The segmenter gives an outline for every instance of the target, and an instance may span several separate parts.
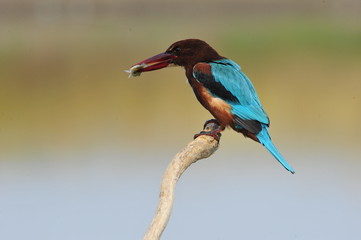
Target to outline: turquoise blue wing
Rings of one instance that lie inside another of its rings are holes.
[[[232,108],[231,110],[234,117],[235,130],[240,130],[245,129],[255,135],[261,144],[265,146],[270,153],[288,170],[292,173],[295,173],[292,168],[284,159],[272,142],[267,130],[269,123],[269,119],[262,106],[254,87],[248,77],[243,73],[238,65],[229,59],[223,59],[221,60],[214,61],[207,63],[202,63],[196,64],[193,70],[193,76],[214,96],[220,98],[230,104]]]
[[[195,66],[193,74],[196,79],[205,86],[210,93],[216,97],[221,98],[232,106],[232,113],[240,119],[240,121],[254,120],[267,125],[270,123],[267,115],[263,109],[254,87],[251,82],[236,63],[228,59],[223,59],[215,61],[209,62],[211,72],[203,72]],[[260,126],[258,128],[260,131]]]

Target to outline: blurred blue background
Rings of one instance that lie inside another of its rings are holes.
[[[139,61],[163,51],[173,42],[190,37],[204,39],[221,54],[237,62],[253,82],[271,121],[270,133],[276,145],[297,172],[292,176],[261,146],[229,130],[223,133],[220,149],[210,158],[194,164],[182,177],[177,187],[174,210],[162,239],[360,239],[361,233],[361,147],[361,5],[359,0],[333,1],[256,1],[160,1],[101,0],[82,1],[1,0],[0,8],[0,239],[12,240],[29,239],[45,240],[141,239],[153,216],[157,203],[161,177],[172,157],[189,142],[211,116],[196,100],[181,68],[170,68],[129,79],[123,71]]]

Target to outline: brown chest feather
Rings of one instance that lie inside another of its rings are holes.
[[[233,116],[231,112],[231,106],[223,100],[219,98],[212,96],[204,86],[200,83],[195,80],[191,85],[197,98],[204,107],[216,118],[223,127],[229,126],[233,127],[234,123],[233,118]]]

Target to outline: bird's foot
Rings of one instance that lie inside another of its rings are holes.
[[[217,120],[215,119],[210,119],[205,122],[203,129],[204,130],[199,133],[194,135],[194,139],[202,135],[211,136],[216,140],[219,142],[221,135],[221,133],[225,128],[221,126]]]
[[[203,130],[206,131],[211,131],[216,129],[220,127],[220,123],[215,119],[210,119],[206,121],[203,126]],[[210,126],[207,126],[208,125]]]

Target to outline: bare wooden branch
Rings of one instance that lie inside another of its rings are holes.
[[[176,155],[168,166],[164,174],[161,185],[158,206],[154,217],[143,239],[144,240],[159,240],[161,235],[167,224],[171,214],[174,198],[174,193],[177,181],[187,168],[192,164],[201,159],[207,158],[213,154],[218,148],[219,143],[213,136],[201,135],[192,141],[181,151]],[[212,122],[206,122],[203,133],[207,132],[211,132],[218,129],[220,126]]]

